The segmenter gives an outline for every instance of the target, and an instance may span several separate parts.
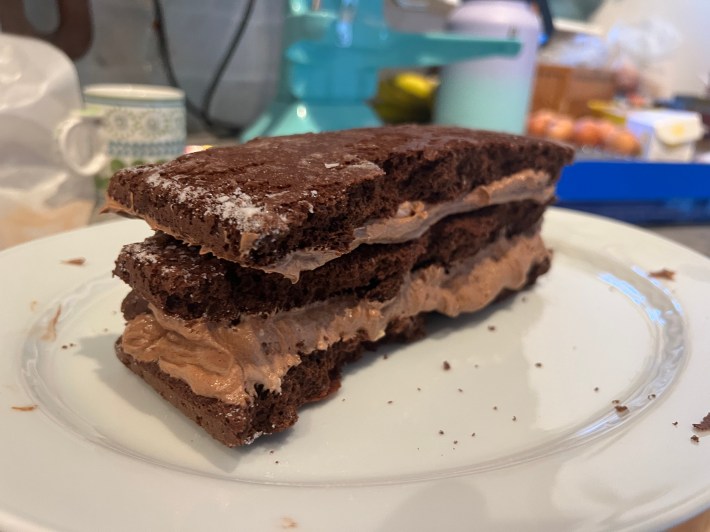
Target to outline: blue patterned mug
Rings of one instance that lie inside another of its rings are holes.
[[[121,84],[98,84],[84,87],[85,102],[89,111],[96,113],[102,117],[104,134],[107,139],[107,161],[96,177],[97,197],[99,204],[103,203],[106,186],[111,175],[122,168],[143,164],[170,160],[182,154],[186,144],[186,118],[184,93],[176,88],[164,86]]]

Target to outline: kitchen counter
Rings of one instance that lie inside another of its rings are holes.
[[[709,257],[710,257],[710,223],[703,225],[677,226],[668,226],[648,227],[646,229],[668,239],[682,244]]]

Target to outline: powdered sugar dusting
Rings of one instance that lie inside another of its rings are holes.
[[[216,197],[213,201],[209,202],[206,211],[207,214],[211,214],[225,220],[231,220],[237,223],[241,230],[246,231],[257,231],[262,227],[263,217],[266,212],[263,206],[258,206],[253,203],[251,196],[243,192],[237,187],[231,195],[224,194]]]
[[[155,264],[158,260],[157,255],[150,251],[146,249],[139,243],[135,243],[124,246],[124,251],[129,254],[133,256],[136,261],[146,263],[150,263]]]
[[[180,175],[166,176],[158,170],[148,175],[145,179],[146,183],[156,188],[160,188],[173,193],[176,202],[184,204],[200,202],[205,204],[205,214],[214,216],[226,221],[230,221],[236,224],[241,231],[257,232],[262,228],[264,219],[267,213],[264,206],[255,205],[251,197],[237,186],[232,193],[226,192],[217,195],[203,186],[180,183],[180,179],[187,176]]]

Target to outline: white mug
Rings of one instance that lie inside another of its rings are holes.
[[[99,203],[103,203],[106,186],[111,175],[122,168],[136,166],[142,164],[168,161],[182,154],[186,144],[186,118],[184,93],[176,88],[164,86],[121,84],[99,84],[86,86],[83,91],[87,110],[100,116],[103,124],[103,133],[107,142],[107,161],[96,175],[97,199]]]

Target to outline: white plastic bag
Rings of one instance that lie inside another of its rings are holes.
[[[0,249],[31,239],[84,225],[88,222],[94,203],[94,186],[92,177],[104,161],[105,145],[102,140],[99,119],[82,115],[82,100],[78,78],[73,64],[60,50],[39,40],[0,33]]]

